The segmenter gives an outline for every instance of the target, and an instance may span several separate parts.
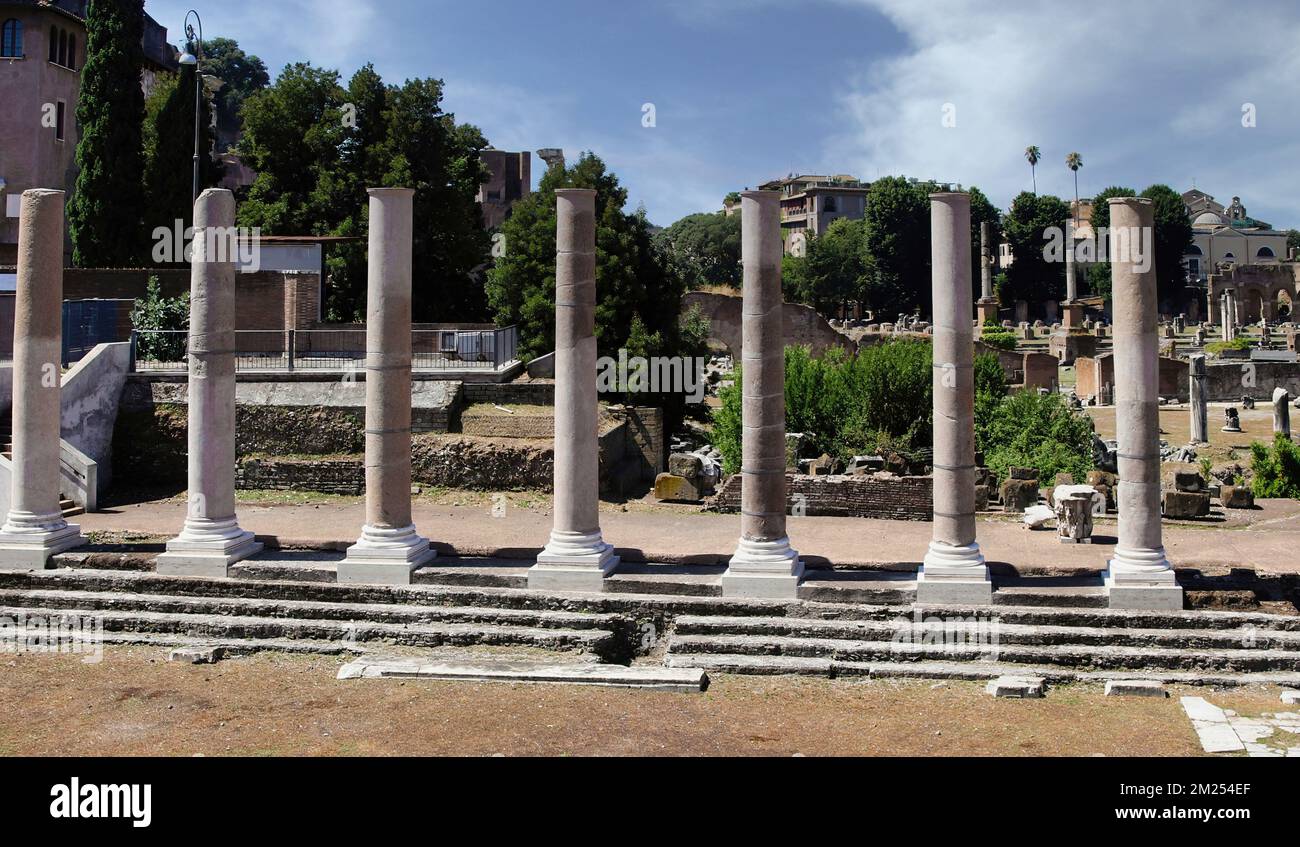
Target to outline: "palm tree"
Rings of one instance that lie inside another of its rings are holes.
[[[1079,200],[1078,189],[1078,181],[1077,172],[1083,165],[1083,161],[1079,152],[1072,152],[1066,156],[1067,167],[1074,173],[1075,189],[1075,213],[1078,213]]]
[[[1041,152],[1036,145],[1031,145],[1025,149],[1025,156],[1031,167],[1031,173],[1033,177],[1034,194],[1036,195],[1036,166],[1041,158]]]

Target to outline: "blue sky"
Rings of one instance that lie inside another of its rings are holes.
[[[1039,190],[1072,197],[1073,180],[1063,161],[1071,150],[1083,155],[1079,194],[1089,197],[1108,185],[1199,187],[1225,203],[1239,194],[1251,214],[1281,227],[1300,226],[1300,98],[1300,6],[1286,0],[1157,2],[1100,0],[1067,17],[1059,0],[993,4],[927,0],[553,0],[549,2],[410,0],[229,0],[205,9],[205,36],[232,36],[276,73],[288,62],[305,60],[348,73],[370,60],[388,81],[431,75],[446,80],[446,109],[482,128],[494,146],[512,151],[561,146],[571,158],[587,148],[601,155],[629,190],[631,208],[643,204],[654,222],[663,226],[690,212],[720,209],[723,195],[790,172],[847,173],[869,179],[896,173],[980,186],[1002,208],[1031,181],[1022,150],[1031,143],[1040,146]],[[146,7],[177,43],[188,1],[147,0]],[[642,127],[642,106],[655,104],[656,127]],[[1242,126],[1246,104],[1252,106],[1255,126]]]

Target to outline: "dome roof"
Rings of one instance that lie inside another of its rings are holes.
[[[1228,221],[1222,216],[1212,211],[1205,211],[1196,217],[1193,221],[1193,226],[1204,225],[1227,225]]]

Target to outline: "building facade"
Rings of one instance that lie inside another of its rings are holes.
[[[22,192],[35,187],[71,191],[76,179],[75,152],[79,136],[75,116],[86,43],[85,17],[88,0],[0,0],[0,213],[0,265],[13,264],[16,259],[18,201]],[[178,70],[176,52],[167,41],[167,30],[146,14],[142,46],[145,58],[140,82],[147,97],[159,74]]]
[[[531,154],[527,152],[507,152],[489,148],[479,154],[489,172],[489,179],[479,188],[478,201],[482,210],[484,227],[490,230],[499,228],[508,216],[513,203],[531,194]]]
[[[861,219],[865,214],[869,184],[847,175],[826,176],[822,175],[800,175],[768,182],[759,186],[760,190],[781,192],[780,215],[784,250],[788,254],[797,254],[808,238],[817,236],[826,230],[833,221],[840,218]]]
[[[1228,208],[1215,201],[1214,197],[1193,188],[1182,195],[1192,225],[1194,242],[1185,257],[1189,274],[1193,279],[1203,282],[1223,265],[1276,265],[1287,258],[1287,233],[1273,229],[1268,223],[1249,217],[1240,197],[1234,196]]]

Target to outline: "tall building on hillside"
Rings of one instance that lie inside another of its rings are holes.
[[[531,193],[531,154],[527,152],[507,152],[489,148],[481,152],[480,156],[490,174],[488,181],[481,185],[477,199],[482,209],[484,226],[488,229],[496,229],[506,220],[513,204]]]
[[[859,219],[864,218],[869,185],[849,175],[826,176],[822,175],[793,175],[787,178],[770,181],[759,186],[759,190],[772,190],[781,192],[780,210],[784,249],[786,253],[797,252],[800,241],[804,238],[821,234],[837,218]]]
[[[33,188],[49,188],[70,191],[75,184],[76,170],[74,155],[79,136],[75,115],[86,44],[85,15],[89,0],[0,0],[0,265],[15,263],[19,199],[23,191]],[[177,52],[167,41],[167,30],[146,14],[142,42],[144,61],[140,83],[147,97],[160,74],[178,71]]]

